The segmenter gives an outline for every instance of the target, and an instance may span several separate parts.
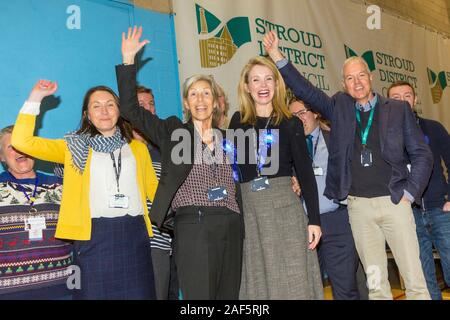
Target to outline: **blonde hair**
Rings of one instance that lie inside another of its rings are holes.
[[[205,81],[210,85],[213,98],[213,113],[212,126],[217,127],[220,117],[220,112],[218,106],[218,101],[219,91],[218,86],[213,77],[206,75],[198,74],[187,78],[184,82],[182,91],[183,95],[183,101],[184,102],[187,102],[188,92],[191,86],[196,83],[200,81]],[[185,122],[191,122],[192,116],[190,110],[185,107],[183,103],[183,117]]]
[[[228,98],[222,87],[218,84],[216,82],[218,91],[218,97],[222,96],[224,97],[225,107],[223,112],[224,116],[228,116],[229,108],[230,108]]]
[[[279,125],[283,119],[289,119],[291,116],[286,103],[286,87],[283,79],[277,68],[273,62],[267,58],[258,56],[251,59],[249,61],[244,67],[241,73],[238,89],[238,95],[241,117],[241,123],[244,124],[256,125],[256,108],[253,99],[250,94],[246,89],[246,84],[248,86],[249,74],[253,67],[257,65],[268,67],[274,75],[275,83],[275,90],[272,102],[273,108],[274,124]]]

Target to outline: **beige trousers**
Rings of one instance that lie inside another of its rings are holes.
[[[405,284],[407,299],[419,299],[426,300],[430,299],[419,256],[419,247],[413,213],[410,204],[402,201],[397,205],[393,204],[389,196],[372,198],[348,196],[348,212],[353,235],[358,253],[366,273],[369,292],[369,299],[373,300],[380,299],[392,299],[392,295],[388,277],[386,247],[384,243],[388,243]]]

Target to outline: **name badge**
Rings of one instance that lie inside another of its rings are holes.
[[[313,167],[314,175],[317,176],[323,176],[324,172],[323,174],[323,169],[320,167]]]
[[[41,216],[37,217],[32,217],[26,218],[24,219],[25,227],[25,231],[29,231],[29,240],[32,241],[39,241],[43,240],[43,232],[46,228],[46,221],[45,217]]]
[[[269,187],[270,189],[269,181],[267,177],[258,177],[260,178],[255,178],[251,183],[251,190],[254,192],[256,192],[268,189]]]
[[[128,209],[129,205],[129,198],[126,196],[122,194],[116,194],[109,197],[109,207],[112,208],[117,208]]]
[[[372,154],[371,150],[366,147],[365,146],[361,152],[361,165],[364,167],[368,167],[372,166],[373,163]]]
[[[227,191],[225,187],[215,187],[217,188],[212,188],[208,190],[207,194],[208,198],[208,201],[218,201],[222,200],[227,199],[228,196]]]

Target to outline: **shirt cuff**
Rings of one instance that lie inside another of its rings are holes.
[[[33,102],[25,101],[25,102],[20,110],[20,113],[24,114],[35,115],[35,116],[39,115],[40,111],[40,102]]]
[[[415,200],[413,196],[406,190],[404,190],[404,196],[412,203],[414,203]]]
[[[287,65],[289,61],[287,58],[284,58],[276,62],[276,65],[278,69],[280,69]]]

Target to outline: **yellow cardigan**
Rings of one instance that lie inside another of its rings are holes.
[[[64,164],[64,174],[63,189],[60,210],[55,237],[64,239],[79,240],[89,240],[91,237],[91,225],[90,202],[89,196],[90,188],[90,163],[92,156],[92,149],[90,149],[85,168],[81,175],[73,166],[72,161],[72,157],[65,140],[61,139],[47,139],[34,136],[36,116],[22,113],[17,118],[12,135],[12,145],[17,149],[29,155],[42,160]],[[132,140],[129,144],[136,161],[136,175],[142,203],[144,210],[144,218],[147,228],[149,236],[153,236],[152,229],[146,202],[147,197],[153,202],[158,183],[155,172],[152,166],[150,156],[147,147],[142,143],[136,140]]]

